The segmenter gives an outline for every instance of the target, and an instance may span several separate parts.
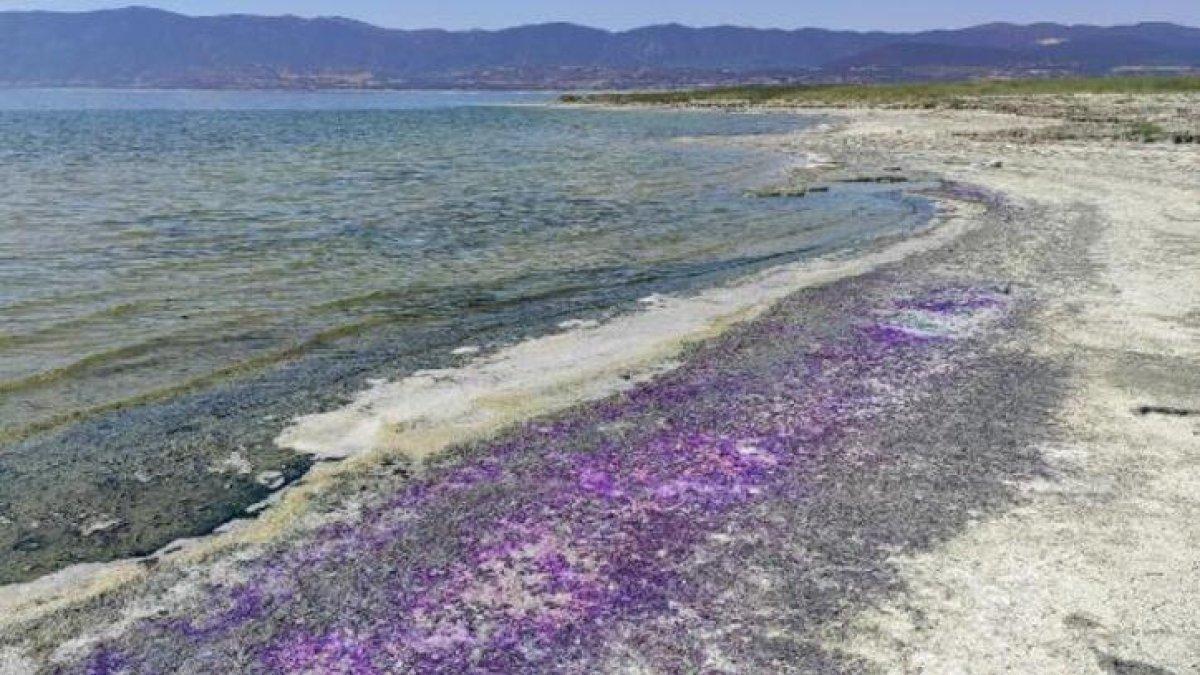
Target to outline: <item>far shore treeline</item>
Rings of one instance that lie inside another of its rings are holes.
[[[888,84],[834,84],[738,86],[693,89],[612,93],[566,94],[560,98],[565,103],[699,105],[741,104],[820,105],[902,105],[906,107],[953,107],[955,101],[972,98],[1035,95],[1179,93],[1200,92],[1200,76],[1131,76],[1115,77],[1024,79],[986,79],[967,81]]]

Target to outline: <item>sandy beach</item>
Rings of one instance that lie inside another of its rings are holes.
[[[1183,673],[1200,671],[1200,610],[1190,589],[1200,588],[1200,297],[1200,154],[1196,145],[1108,139],[1061,110],[1156,116],[1165,125],[1196,126],[1197,97],[1090,97],[1012,103],[1039,116],[980,110],[805,109],[835,120],[813,131],[729,140],[784,149],[797,160],[782,195],[844,181],[933,182],[940,212],[928,231],[877,245],[864,256],[785,265],[691,297],[647,298],[647,310],[481,355],[466,366],[375,385],[341,410],[297,420],[277,443],[327,460],[252,519],[147,559],[79,568],[0,591],[0,672],[211,672],[220,665],[238,672],[612,672]]]
[[[946,175],[996,190],[1025,206],[1032,217],[1017,221],[1031,239],[1074,222],[1089,243],[1035,283],[1040,305],[1031,318],[1028,348],[1066,367],[1063,393],[1052,414],[1053,433],[1034,446],[1045,464],[1045,474],[1014,485],[1020,496],[1014,508],[995,518],[972,523],[967,531],[939,546],[894,560],[906,592],[854,620],[846,648],[889,672],[1039,672],[1184,673],[1200,669],[1200,621],[1190,589],[1200,587],[1198,512],[1200,508],[1197,411],[1200,407],[1200,310],[1195,292],[1200,279],[1200,158],[1194,146],[1060,142],[1000,144],[984,142],[930,148],[928,142],[961,124],[933,116],[856,112],[854,125],[870,130],[867,138],[900,136],[921,149],[911,153]],[[1002,117],[955,115],[973,130],[1007,124]],[[1032,245],[1005,252],[1006,267],[1018,271]],[[1110,98],[1087,102],[1093,107],[1120,106]],[[1195,101],[1183,100],[1178,110],[1195,110]]]

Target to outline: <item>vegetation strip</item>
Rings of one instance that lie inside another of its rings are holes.
[[[770,85],[722,87],[707,89],[578,95],[569,93],[561,98],[565,103],[631,104],[719,104],[723,103],[808,105],[883,105],[899,107],[934,107],[974,97],[998,97],[1039,95],[1200,93],[1200,77],[1136,77],[1062,78],[889,84]]]

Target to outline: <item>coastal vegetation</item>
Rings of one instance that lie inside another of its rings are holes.
[[[1177,106],[1172,99],[1200,94],[1200,76],[1130,76],[1120,77],[1009,79],[891,84],[847,84],[721,87],[689,90],[563,95],[560,102],[573,104],[677,106],[734,109],[749,107],[800,108],[832,107],[836,108],[869,107],[903,109],[979,110],[1061,120],[1060,124],[1035,130],[1021,129],[1010,140],[1095,140],[1187,144],[1200,142],[1200,117],[1196,113],[1178,114],[1180,109],[1189,110],[1186,100]],[[1105,97],[1112,105],[1083,101],[1083,97]],[[1129,105],[1136,97],[1138,105]]]
[[[755,104],[831,106],[880,105],[917,108],[965,107],[969,99],[1040,95],[1109,94],[1159,94],[1200,92],[1200,76],[1129,76],[1113,77],[1030,79],[991,79],[967,81],[888,84],[837,84],[721,87],[705,89],[564,95],[562,102],[615,104],[684,105],[721,104]]]

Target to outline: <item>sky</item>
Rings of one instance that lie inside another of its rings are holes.
[[[655,23],[677,22],[696,26],[722,24],[791,28],[808,26],[865,30],[911,30],[959,27],[994,21],[1026,23],[1038,21],[1102,24],[1132,23],[1140,21],[1171,21],[1200,27],[1200,0],[687,0],[438,0],[425,2],[372,0],[137,0],[0,0],[0,9],[82,10],[143,4],[188,14],[295,14],[303,16],[346,16],[394,28],[496,28],[551,21],[567,21],[611,29],[623,29]]]

